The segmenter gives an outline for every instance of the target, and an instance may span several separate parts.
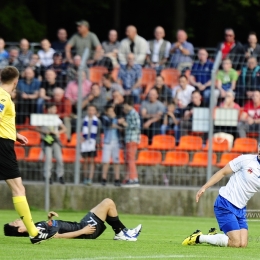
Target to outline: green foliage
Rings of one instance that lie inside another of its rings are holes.
[[[2,36],[7,40],[18,41],[22,38],[26,38],[33,41],[38,41],[46,35],[46,26],[41,24],[36,21],[27,6],[22,4],[18,5],[14,3],[8,3],[4,8],[0,9],[0,20],[1,32]]]

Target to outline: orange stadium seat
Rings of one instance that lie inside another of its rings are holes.
[[[138,146],[138,149],[144,149],[148,147],[148,141],[149,143],[148,138],[146,135],[141,134],[140,137],[140,142]]]
[[[101,84],[103,74],[104,74],[108,72],[107,68],[101,66],[97,66],[95,67],[91,67],[89,70],[89,78],[91,82]]]
[[[25,159],[25,161],[30,162],[38,162],[43,160],[43,156],[41,155],[43,155],[42,148],[40,147],[33,147],[31,148],[30,148],[28,156]]]
[[[167,85],[172,88],[178,85],[178,81],[179,79],[180,73],[177,69],[167,68],[168,69],[163,69],[161,72],[161,77],[162,75],[164,79],[164,83]]]
[[[124,150],[120,150],[119,155],[119,162],[120,164],[124,164],[125,162]]]
[[[202,144],[203,142],[201,137],[197,136],[183,136],[180,138],[180,142],[178,147],[176,147],[176,150],[182,150],[193,151],[197,151],[202,149]]]
[[[25,151],[23,147],[17,146],[19,147],[15,146],[14,148],[16,155],[17,160],[20,161],[18,160],[23,160],[25,157]]]
[[[162,156],[161,152],[157,151],[140,151],[138,155],[138,159],[136,161],[136,165],[144,165],[151,166],[155,165],[160,164],[162,160]]]
[[[230,161],[241,155],[242,154],[236,153],[223,153],[221,156],[220,162],[216,164],[216,166],[221,168],[225,166]]]
[[[166,166],[186,166],[189,162],[189,154],[186,152],[184,152],[170,151],[166,153],[165,159],[161,164],[161,165]]]
[[[77,135],[78,134],[74,133],[71,135],[71,139],[70,142],[67,143],[67,146],[70,147],[76,147],[77,141]]]
[[[66,163],[71,163],[75,162],[76,156],[76,149],[70,148],[62,148],[62,154],[63,162]]]
[[[193,159],[188,165],[188,166],[197,167],[207,167],[208,161],[208,154],[205,152],[198,152],[194,153]],[[212,155],[212,166],[216,165],[217,160],[217,156],[214,152]]]
[[[66,146],[68,142],[67,138],[68,140],[66,133],[62,133],[61,135],[60,133],[60,140],[62,145],[65,146]]]
[[[41,136],[39,132],[31,130],[23,130],[25,131],[20,131],[19,133],[24,136],[28,139],[28,144],[26,145],[31,146],[39,146],[41,142]]]
[[[213,142],[212,145],[213,151],[218,152],[225,152],[229,150],[229,145],[228,140],[221,138],[213,138]],[[209,140],[207,140],[206,146],[203,150],[207,151],[209,147]]]
[[[253,153],[257,152],[257,140],[252,138],[239,138],[235,139],[233,148],[232,148],[231,152],[246,153]]]
[[[115,82],[117,80],[119,71],[119,68],[114,68],[111,75],[112,75],[112,76]]]
[[[148,149],[153,150],[171,150],[175,148],[175,137],[168,135],[154,135],[152,139],[152,144],[148,146]]]
[[[143,68],[142,71],[142,76],[141,83],[143,86],[147,86],[149,84],[154,84],[155,82],[156,75],[156,71],[154,69],[150,68]]]
[[[102,162],[102,150],[97,150],[97,155],[94,160],[95,162],[96,163],[101,164]]]

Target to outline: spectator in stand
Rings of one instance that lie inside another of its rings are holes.
[[[184,70],[188,68],[189,70],[192,66],[192,60],[194,53],[194,49],[193,44],[187,41],[188,37],[186,32],[183,30],[178,30],[176,37],[177,37],[177,42],[172,44],[170,52],[172,54],[170,60],[170,66],[177,69],[182,72]]]
[[[88,66],[91,67],[99,66],[107,68],[107,69],[110,74],[113,70],[113,65],[112,60],[108,57],[104,55],[104,50],[102,49],[100,49],[95,52],[93,60],[89,60],[88,62]]]
[[[142,90],[141,87],[142,69],[140,65],[134,63],[135,58],[134,54],[130,53],[129,53],[127,57],[127,64],[125,65],[121,65],[118,75],[118,81],[120,85],[122,85],[125,91],[125,95],[132,95],[134,98],[135,105],[140,103],[140,95]]]
[[[181,75],[179,78],[179,86],[176,86],[172,91],[172,95],[174,99],[175,104],[178,104],[178,107],[182,109],[187,107],[187,105],[191,102],[192,98],[192,93],[195,89],[194,87],[188,84],[188,80],[186,76],[185,75]]]
[[[65,91],[65,97],[69,99],[71,101],[73,108],[73,112],[75,115],[77,110],[78,92],[78,79],[77,79],[74,81],[69,82]],[[84,72],[82,72],[82,99],[84,99],[90,92],[92,83],[88,80],[86,78],[86,73]]]
[[[165,111],[165,107],[162,102],[158,100],[158,94],[156,90],[155,89],[151,89],[149,93],[148,100],[149,101],[143,101],[141,105],[140,111],[142,122],[142,128],[143,134],[147,135],[149,139],[149,143],[151,143],[154,135],[160,134],[160,130],[162,117]]]
[[[49,102],[53,104],[57,107],[57,113],[62,120],[66,128],[66,134],[69,141],[71,138],[71,118],[70,118],[72,111],[72,107],[71,103],[69,99],[65,98],[64,93],[65,93],[63,89],[58,87],[55,87],[53,91],[53,96],[51,100]]]
[[[29,49],[30,47],[29,41],[26,39],[21,39],[20,42],[20,50],[18,58],[19,62],[21,63],[23,67],[27,67],[29,65],[31,58],[33,54],[33,52]]]
[[[86,20],[82,20],[76,23],[77,27],[78,33],[74,34],[69,40],[65,48],[66,55],[67,61],[71,63],[73,62],[71,54],[71,49],[74,47],[76,51],[76,54],[81,56],[81,58],[83,54],[85,49],[88,48],[89,50],[89,60],[93,59],[95,51],[101,49],[101,45],[98,38],[97,37],[93,32],[89,31],[89,24]]]
[[[33,70],[30,68],[26,68],[24,72],[24,78],[20,80],[19,81],[17,87],[17,124],[24,124],[26,117],[28,117],[31,113],[35,113],[36,111],[36,103],[39,96],[40,83],[41,82],[36,79],[35,79]]]
[[[209,105],[211,88],[210,89],[211,83],[211,72],[213,68],[213,64],[212,62],[208,60],[208,52],[204,49],[200,49],[198,52],[198,62],[195,62],[192,67],[190,81],[191,85],[196,87],[201,93],[203,97],[203,102],[207,105]],[[217,100],[219,95],[219,92],[217,88],[215,91],[215,104],[217,104]]]
[[[240,108],[239,104],[235,103],[235,92],[231,89],[230,89],[226,91],[226,93],[224,101],[220,104],[220,108],[236,109],[240,110]]]
[[[115,82],[111,74],[107,73],[105,74],[103,74],[102,80],[103,90],[105,94],[107,102],[108,100],[109,102],[112,98],[112,93],[115,91],[119,91],[121,95],[124,95],[124,88],[123,90],[122,86]]]
[[[56,80],[58,83],[60,87],[65,88],[67,81],[66,77],[67,71],[67,64],[65,63],[63,63],[62,53],[60,52],[55,52],[53,56],[53,64],[49,66],[48,65],[48,69],[54,70],[56,74]]]
[[[147,53],[147,41],[142,37],[137,34],[137,28],[131,25],[126,28],[126,34],[127,38],[126,38],[121,41],[118,55],[119,57],[119,61],[121,65],[126,65],[128,61],[128,57],[129,53],[133,53],[135,59],[133,64],[144,65]]]
[[[230,58],[231,62],[232,60],[233,68],[235,69],[239,69],[244,59],[244,48],[242,44],[238,41],[235,40],[235,34],[233,29],[229,28],[225,30],[225,38],[224,42],[219,43],[217,50],[222,52],[222,59],[226,58]]]
[[[193,109],[196,108],[204,107],[202,100],[202,95],[201,97],[200,91],[196,90],[192,92],[192,100],[190,104],[185,108],[183,117],[180,122],[180,126],[181,136],[189,135],[188,134],[188,132],[192,130],[192,125]]]
[[[116,186],[120,186],[120,171],[119,173],[120,167],[119,162],[120,142],[119,138],[120,136],[119,129],[122,129],[121,128],[118,124],[118,120],[115,113],[114,108],[111,106],[107,106],[105,109],[105,115],[103,115],[102,120],[102,124],[104,132],[104,140],[102,156],[103,169],[102,170],[102,185],[105,186],[107,182],[107,175],[110,164],[111,157],[113,159],[114,169],[114,185]]]
[[[42,49],[38,51],[38,55],[40,59],[41,63],[41,65],[45,68],[46,68],[53,64],[53,56],[55,52],[53,48],[51,48],[51,45],[48,39],[43,39],[41,42],[41,47]]]
[[[108,39],[109,40],[102,42],[102,47],[104,51],[106,54],[109,53],[118,52],[118,50],[120,46],[120,44],[118,40],[116,39],[118,39],[118,35],[116,30],[110,30],[108,34]]]
[[[118,123],[122,125],[125,129],[126,159],[125,158],[127,169],[127,173],[125,178],[126,182],[125,181],[124,187],[137,187],[141,185],[139,185],[138,176],[138,172],[137,172],[135,160],[136,160],[136,156],[138,145],[140,141],[140,135],[141,123],[140,118],[138,114],[133,107],[133,102],[132,98],[128,97],[127,97],[125,101],[123,106],[124,112],[126,115],[125,120],[124,118],[118,119]]]
[[[157,74],[160,74],[161,70],[164,68],[168,58],[170,54],[171,44],[167,41],[163,39],[165,36],[165,32],[163,27],[159,26],[157,26],[154,31],[154,33],[155,39],[153,40],[148,41],[147,63],[148,63],[150,67],[156,69]]]
[[[65,47],[67,43],[68,39],[67,41],[67,33],[66,29],[62,28],[60,28],[59,30],[58,28],[57,35],[57,41],[53,42],[52,43],[51,45],[53,49],[57,52],[61,52],[63,57],[65,57]]]
[[[2,60],[4,60],[8,59],[9,54],[8,53],[5,49],[5,42],[3,38],[0,38],[0,64]]]
[[[251,98],[254,90],[260,90],[260,67],[257,63],[257,61],[255,57],[250,57],[247,62],[247,66],[244,66],[239,77],[237,87],[237,100],[240,105],[243,106],[244,102],[245,102],[246,98]]]
[[[9,51],[8,58],[1,61],[0,64],[0,69],[2,69],[7,66],[12,66],[16,67],[19,71],[20,72],[22,72],[23,68],[22,64],[20,63],[18,59],[19,53],[19,48],[15,46],[13,46],[9,48]]]
[[[123,107],[124,101],[124,97],[119,91],[115,90],[115,92],[114,90],[112,94],[112,98],[109,102],[108,100],[107,106],[108,105],[113,107],[116,114],[117,118],[122,118],[124,116]]]
[[[84,178],[83,183],[86,185],[92,185],[95,168],[95,163],[94,158],[95,158],[97,154],[96,150],[97,140],[99,128],[99,121],[96,115],[97,114],[97,110],[95,106],[93,105],[89,105],[87,110],[87,114],[84,119],[82,132],[83,140],[81,144],[81,153],[84,160],[83,164]],[[89,165],[89,175],[88,172],[88,163]]]
[[[36,129],[41,133],[43,137],[42,136],[44,147],[45,158],[44,165],[44,177],[49,179],[49,183],[52,184],[53,181],[51,176],[52,174],[52,164],[53,156],[56,160],[56,172],[58,180],[61,184],[65,184],[64,177],[64,166],[62,156],[62,152],[60,140],[59,138],[60,134],[66,133],[66,128],[60,118],[57,118],[57,126],[45,126],[37,127]],[[56,105],[52,103],[48,103],[47,106],[47,113],[51,115],[56,115],[57,113],[57,109]]]
[[[156,89],[158,94],[158,100],[162,102],[165,106],[166,105],[172,102],[172,91],[168,86],[164,84],[164,80],[163,76],[159,75],[156,77],[156,81],[155,84],[154,89]]]
[[[259,63],[260,59],[260,44],[259,46],[257,36],[255,32],[250,32],[248,36],[248,43],[244,45],[245,57],[247,60],[250,57],[256,57],[256,58]]]
[[[31,59],[30,59],[28,67],[30,67],[34,72],[36,80],[37,78],[40,81],[42,81],[42,69],[40,61],[38,54],[32,54]],[[22,76],[23,78],[23,74],[22,72]]]
[[[82,109],[84,109],[88,106],[90,105],[94,105],[96,108],[96,116],[98,116],[99,117],[102,113],[107,102],[105,95],[105,94],[102,88],[100,88],[99,84],[95,83],[93,83],[91,87],[91,91],[90,92],[82,102]]]
[[[238,125],[238,131],[239,137],[246,137],[246,133],[251,132],[255,132],[259,133],[260,131],[260,94],[259,90],[255,90],[254,92],[253,90],[252,100],[248,101],[245,105],[244,107],[244,111],[241,115],[239,124]],[[260,141],[259,139],[258,142]]]
[[[229,58],[225,58],[222,62],[222,70],[219,70],[217,74],[217,88],[219,89],[221,97],[225,97],[227,92],[227,91],[232,90],[234,91],[236,87],[236,84],[238,79],[238,75],[237,71],[232,68],[232,63],[230,59]]]
[[[56,87],[60,87],[60,84],[56,81],[57,76],[54,70],[48,69],[45,73],[45,78],[41,85],[39,93],[39,98],[37,101],[37,113],[43,113],[44,111],[44,106],[45,102],[51,100],[53,97],[53,92]]]
[[[81,63],[81,56],[79,55],[75,55],[73,58],[73,63],[68,66],[67,73],[67,80],[68,82],[71,81],[77,80],[78,75],[78,71]],[[88,76],[88,69],[85,65],[84,71],[87,76]]]

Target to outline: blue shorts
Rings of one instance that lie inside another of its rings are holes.
[[[216,200],[214,205],[214,209],[215,215],[219,225],[220,230],[224,232],[225,234],[230,231],[244,229],[248,229],[248,226],[246,218],[246,207],[240,209],[235,206],[226,199],[219,195]]]

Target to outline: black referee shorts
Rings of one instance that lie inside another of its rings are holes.
[[[21,177],[19,170],[15,152],[14,149],[14,141],[9,139],[1,138],[0,139],[0,180],[4,180],[13,179],[20,177]]]

